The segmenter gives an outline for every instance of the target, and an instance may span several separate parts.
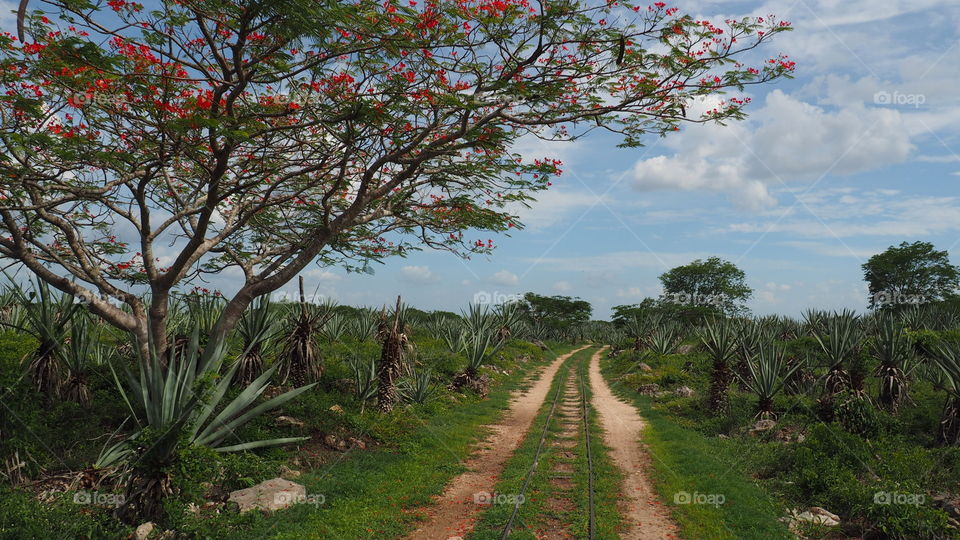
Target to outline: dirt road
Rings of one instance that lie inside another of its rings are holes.
[[[677,526],[672,522],[668,509],[663,506],[649,481],[650,459],[640,440],[644,422],[635,408],[617,398],[601,375],[599,362],[603,349],[594,354],[591,360],[589,374],[592,393],[592,404],[604,432],[604,442],[609,450],[610,457],[621,470],[624,476],[623,494],[621,511],[627,526],[620,538],[631,540],[654,540],[677,538]]]

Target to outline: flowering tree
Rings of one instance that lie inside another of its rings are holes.
[[[255,297],[277,290],[313,261],[356,268],[423,245],[467,255],[494,247],[479,231],[503,232],[520,225],[512,211],[561,173],[559,160],[511,154],[512,143],[524,135],[566,141],[598,128],[620,133],[625,146],[638,146],[645,135],[670,133],[683,121],[707,122],[741,118],[748,99],[727,98],[701,116],[687,117],[690,101],[789,75],[795,64],[781,55],[749,68],[737,60],[790,25],[770,17],[713,23],[694,19],[660,2],[646,7],[624,2],[501,0],[258,0],[163,0],[147,6],[123,0],[53,0],[32,3],[25,17],[23,42],[10,34],[0,37],[0,218],[3,222],[0,255],[18,262],[57,289],[88,299],[92,310],[112,324],[164,347],[169,296],[178,284],[230,268],[242,277],[213,332],[223,337]]]

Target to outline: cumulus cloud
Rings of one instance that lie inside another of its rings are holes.
[[[710,191],[727,193],[738,206],[755,209],[774,206],[777,202],[769,190],[795,181],[816,179],[827,174],[848,175],[907,161],[913,147],[899,110],[856,105],[838,110],[830,110],[801,101],[776,89],[766,97],[765,105],[757,111],[750,122],[725,126],[694,126],[670,142],[675,154],[655,157],[638,161],[632,171],[634,186],[641,190]]]
[[[508,286],[514,286],[519,284],[520,280],[517,275],[507,270],[502,270],[495,273],[490,280],[493,284]]]
[[[401,267],[399,274],[400,274],[400,279],[409,283],[422,284],[437,282],[438,278],[430,269],[429,266],[424,265],[420,266],[412,265]]]

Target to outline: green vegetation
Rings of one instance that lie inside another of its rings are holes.
[[[602,370],[616,394],[637,406],[648,425],[643,434],[643,440],[649,449],[653,471],[651,475],[661,499],[669,505],[684,538],[727,539],[787,539],[792,537],[778,519],[783,513],[783,507],[749,478],[748,464],[744,462],[744,454],[755,450],[750,441],[724,440],[708,436],[694,428],[688,418],[671,415],[678,406],[690,411],[703,409],[682,398],[666,399],[662,402],[636,393],[633,385],[649,380],[663,381],[662,374],[683,364],[683,355],[644,357],[644,361],[654,368],[653,374],[638,377],[635,366],[636,358],[630,354],[622,354],[602,361]],[[705,388],[709,379],[706,372],[695,375],[699,388]],[[704,504],[677,504],[687,496],[693,501],[698,494]],[[722,496],[723,504],[706,504],[718,495]],[[681,381],[688,385],[695,379],[692,375]]]
[[[225,342],[200,338],[222,303],[214,294],[207,301],[194,291],[176,304],[178,327],[164,357],[154,352],[147,362],[136,360],[138,351],[123,334],[90,317],[83,305],[50,295],[0,311],[0,322],[21,329],[24,310],[38,312],[51,321],[70,319],[58,330],[71,338],[55,348],[59,385],[36,386],[27,369],[41,342],[32,334],[15,330],[0,332],[0,376],[7,405],[0,414],[0,456],[4,457],[0,535],[21,538],[123,537],[137,524],[152,519],[159,527],[198,537],[338,537],[400,535],[414,527],[420,509],[462,468],[461,461],[504,407],[510,394],[530,372],[569,346],[551,342],[551,354],[525,340],[528,324],[507,308],[458,315],[405,311],[395,372],[396,406],[389,412],[366,406],[376,398],[383,379],[377,375],[384,349],[373,310],[264,301],[255,303],[243,318],[236,334]],[[279,476],[294,477],[308,489],[308,500],[285,511],[238,513],[227,494]],[[321,367],[316,382],[297,388],[285,382],[313,370],[280,371],[291,355]],[[482,390],[457,385],[457,376],[469,371],[484,384]],[[450,348],[445,338],[452,329],[465,334],[458,342],[474,346]],[[296,348],[280,346],[290,336],[296,336]],[[304,312],[311,320],[308,331],[302,331]]]
[[[668,503],[680,494],[723,495],[723,504],[674,504],[673,512],[686,538],[787,538],[787,513],[819,506],[839,516],[840,526],[793,520],[792,527],[808,536],[827,537],[838,534],[876,538],[960,538],[956,524],[940,501],[960,491],[960,448],[955,440],[957,335],[950,318],[933,305],[892,316],[885,312],[859,317],[851,313],[808,312],[804,323],[778,318],[708,322],[701,334],[699,347],[691,333],[686,354],[664,355],[625,339],[604,363],[604,372],[620,395],[635,402],[650,425],[645,436],[652,456],[658,490]],[[728,385],[716,384],[727,369],[736,375]],[[742,360],[736,366],[729,363],[735,356]],[[718,371],[719,358],[727,359]]]

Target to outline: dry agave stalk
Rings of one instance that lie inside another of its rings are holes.
[[[23,484],[26,480],[23,470],[26,468],[26,462],[21,459],[18,450],[15,450],[12,456],[8,456],[4,461],[4,469],[3,474],[7,483],[14,486]]]
[[[322,360],[316,347],[315,338],[329,318],[333,316],[332,309],[322,309],[306,302],[303,287],[303,280],[301,276],[300,283],[300,303],[291,309],[288,334],[284,341],[279,360],[281,364],[280,375],[281,381],[284,385],[289,381],[295,386],[299,387],[319,380],[323,372]]]
[[[378,409],[382,412],[388,412],[393,409],[399,398],[396,382],[400,375],[403,367],[403,360],[408,341],[405,331],[404,310],[399,295],[391,322],[385,307],[381,313],[377,334],[378,339],[382,344],[380,361],[378,365],[378,379],[377,402]]]

